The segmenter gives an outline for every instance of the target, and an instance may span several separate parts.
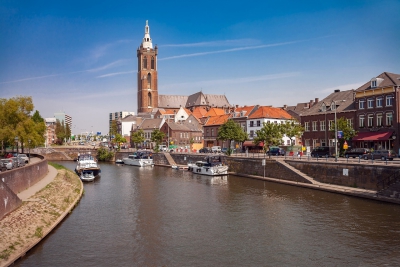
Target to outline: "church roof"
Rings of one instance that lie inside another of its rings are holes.
[[[159,95],[158,98],[158,107],[168,109],[175,108],[179,109],[181,107],[185,107],[188,97],[189,96],[175,95]]]
[[[189,96],[177,95],[158,95],[158,107],[167,109],[168,108],[178,108],[182,107],[187,108],[200,106],[219,107],[229,107],[231,106],[228,101],[225,95],[203,94],[201,91],[196,93]]]

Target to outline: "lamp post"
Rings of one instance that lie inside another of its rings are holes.
[[[328,142],[327,137],[327,124],[326,109],[326,104],[325,102],[321,103],[323,104],[323,110],[325,114],[325,132],[324,130],[325,134],[325,147],[327,144],[327,140]]]
[[[16,151],[18,157],[18,141],[19,139],[17,135],[14,139],[16,144],[16,149],[17,147]]]
[[[29,146],[28,147],[28,161],[30,164],[30,147],[31,141],[32,140],[28,139]]]
[[[338,135],[337,128],[337,111],[336,102],[339,100],[335,100],[333,101],[334,105],[335,114],[334,118],[335,124],[335,162],[337,162],[338,158],[337,152],[338,154],[337,147],[337,139]],[[341,100],[338,102],[343,102],[346,100]]]

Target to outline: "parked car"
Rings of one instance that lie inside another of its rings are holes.
[[[325,146],[321,146],[313,149],[311,153],[311,157],[330,157],[331,155],[330,151],[330,147]]]
[[[353,158],[360,157],[365,157],[363,156],[370,153],[370,150],[366,148],[353,148],[345,152],[345,156],[346,158],[353,157]]]
[[[281,148],[277,147],[270,147],[269,151],[266,152],[267,155],[281,156],[279,155],[284,156],[285,154],[285,150]]]
[[[221,152],[221,147],[219,146],[214,146],[211,148],[211,152],[213,153],[217,153]]]
[[[225,154],[227,154],[228,150],[228,148],[225,148],[225,147],[221,149],[221,152]]]
[[[11,158],[14,162],[13,163],[15,167],[16,169],[16,167],[20,167],[25,166],[25,160],[21,158],[17,157],[13,157]]]
[[[393,158],[397,157],[397,154],[392,150],[384,149],[381,149],[377,150],[371,151],[371,153],[365,155],[362,157],[366,160],[371,159],[378,160],[376,159],[387,160],[393,160]]]
[[[199,153],[211,153],[211,149],[207,148],[209,147],[204,147],[200,149],[199,148]]]
[[[25,154],[18,154],[18,157],[23,159],[25,162],[26,163],[30,162],[29,161],[29,159],[27,155]]]
[[[0,164],[1,171],[9,170],[13,169],[13,161],[9,159],[1,159]]]

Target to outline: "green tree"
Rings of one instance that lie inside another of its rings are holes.
[[[111,136],[115,136],[117,133],[118,129],[117,125],[117,121],[116,120],[112,120],[111,124],[110,131],[109,135]]]
[[[293,145],[293,140],[297,137],[299,137],[303,134],[304,130],[304,129],[298,121],[294,119],[289,120],[285,121],[285,123],[281,124],[281,127],[284,135],[285,134],[289,139],[290,137],[291,144],[291,148]]]
[[[121,143],[125,143],[126,141],[126,139],[121,135],[117,133],[115,136],[114,140],[118,147],[118,151],[120,149],[120,145]]]
[[[151,137],[151,141],[156,143],[154,150],[155,152],[159,152],[159,146],[162,142],[164,138],[165,134],[161,131],[158,129],[156,129],[152,132]]]
[[[71,130],[69,124],[66,124],[65,127],[65,137],[68,142],[71,138]]]
[[[138,130],[132,133],[131,137],[131,141],[134,143],[136,150],[137,148],[137,144],[143,143],[145,139],[144,136],[144,131],[141,129]]]
[[[60,145],[62,145],[66,137],[66,131],[64,121],[60,122],[57,118],[56,123],[55,133],[57,138],[56,143]]]
[[[253,142],[258,145],[261,142],[265,143],[264,144],[264,152],[265,152],[270,149],[271,146],[277,146],[281,145],[283,136],[283,132],[281,124],[277,124],[268,122],[267,123],[263,123],[263,127],[259,130],[256,131],[256,135]]]
[[[114,156],[114,152],[113,152],[106,148],[101,146],[101,147],[98,148],[97,153],[97,157],[99,161],[110,161]]]
[[[346,118],[344,117],[340,117],[342,118],[337,119],[336,123],[337,127],[337,131],[341,131],[343,132],[343,136],[342,138],[338,138],[339,150],[339,155],[343,156],[344,154],[344,150],[343,146],[345,141],[348,141],[356,135],[357,133],[349,124]],[[330,130],[331,134],[332,137],[335,138],[335,123],[333,123],[332,130]]]
[[[231,143],[232,141],[241,142],[245,141],[248,137],[246,132],[241,128],[239,124],[236,123],[232,120],[228,120],[222,125],[221,126],[218,131],[217,140],[221,140],[225,141],[228,140],[228,149],[227,153],[229,156],[232,152],[231,147]]]

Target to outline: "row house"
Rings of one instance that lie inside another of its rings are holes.
[[[253,141],[256,136],[257,131],[261,129],[264,123],[273,123],[278,124],[285,123],[285,121],[292,119],[292,116],[286,111],[281,108],[279,108],[268,106],[261,106],[250,115],[247,120],[247,133],[249,137],[249,141],[245,141],[243,144],[244,147],[249,147],[249,150],[260,150],[265,145],[260,143],[259,147],[255,147]],[[284,136],[282,141],[282,145],[290,145],[291,143],[290,138]]]
[[[163,144],[167,144],[175,146],[179,148],[194,149],[198,149],[202,147],[202,130],[190,123],[186,124],[179,122],[170,122],[166,121],[160,129],[164,134]],[[192,121],[189,118],[188,121]]]
[[[204,147],[210,147],[215,146],[228,147],[228,141],[217,140],[218,132],[219,128],[225,123],[226,123],[231,116],[230,114],[225,114],[223,115],[218,115],[210,117],[209,117],[207,121],[203,127],[204,139]]]
[[[394,149],[399,153],[399,142],[397,138],[399,131],[400,124],[399,103],[400,74],[396,74],[384,72],[358,88],[355,92],[356,122],[356,129],[359,133],[353,138],[353,142],[356,147],[379,149]]]
[[[354,90],[343,91],[338,90],[338,89],[321,101],[316,101],[311,107],[300,114],[301,119],[301,123],[304,128],[304,132],[302,138],[303,145],[312,149],[319,146],[327,146],[334,147],[335,139],[333,131],[334,129],[335,118],[345,117],[349,125],[354,128],[355,111],[354,104]]]
[[[153,131],[157,129],[159,130],[164,123],[165,123],[165,119],[163,118],[156,118],[154,119],[144,119],[138,127],[131,132],[131,134],[136,131],[140,129],[143,130],[145,139],[143,143],[139,145],[139,147],[146,148],[150,148],[150,149],[154,148],[155,144],[156,143],[151,141],[152,133]],[[131,143],[131,147],[134,147],[134,144]]]

